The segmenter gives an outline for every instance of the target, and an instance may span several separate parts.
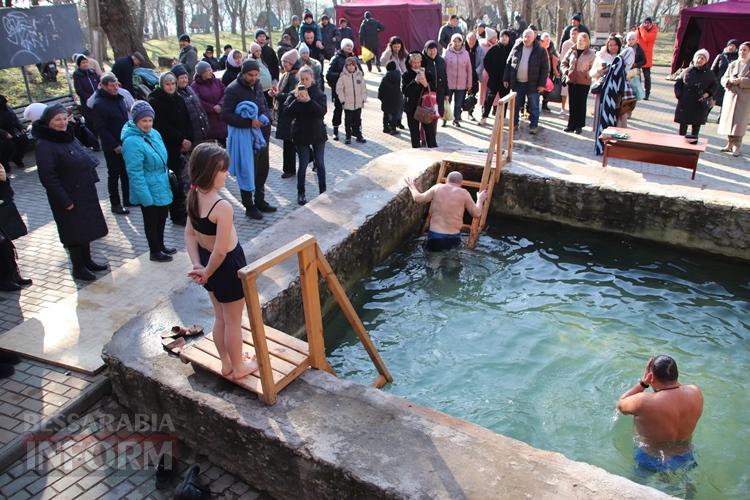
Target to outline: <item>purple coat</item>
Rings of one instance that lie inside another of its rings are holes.
[[[205,80],[196,75],[191,86],[199,97],[202,105],[207,114],[209,126],[208,139],[226,139],[227,135],[227,125],[221,118],[221,113],[214,110],[214,105],[220,105],[225,91],[224,84],[218,79],[214,77],[209,80]]]

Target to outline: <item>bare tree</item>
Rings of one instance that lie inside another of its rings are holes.
[[[113,50],[115,57],[131,54],[136,51],[140,52],[145,57],[147,66],[152,67],[153,66],[143,45],[143,32],[136,32],[136,26],[129,6],[126,0],[99,0],[100,14],[100,21],[103,29],[106,33]]]
[[[175,0],[175,17],[177,32],[177,36],[187,33],[187,29],[185,17],[185,0]]]
[[[293,15],[297,15],[301,17],[303,13],[304,9],[304,1],[302,0],[289,0],[289,4],[291,13]]]
[[[213,27],[215,38],[215,48],[217,54],[220,50],[220,25],[219,4],[218,0],[211,0],[212,12],[213,23]]]

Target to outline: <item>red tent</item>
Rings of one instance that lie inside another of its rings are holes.
[[[437,38],[442,18],[440,3],[434,3],[429,0],[355,0],[349,3],[341,3],[335,6],[337,19],[346,18],[355,33],[355,50],[359,48],[358,32],[366,11],[370,11],[375,19],[381,22],[385,28],[379,38],[381,49],[385,48],[390,37],[395,35],[400,37],[404,42],[406,50],[422,49],[426,41]]]
[[[683,9],[679,20],[672,61],[672,72],[687,65],[692,59],[694,53],[701,48],[708,50],[711,56],[711,60],[723,50],[728,40],[736,38],[742,42],[750,39],[750,0],[731,0],[723,2]]]

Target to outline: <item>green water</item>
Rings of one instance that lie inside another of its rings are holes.
[[[421,249],[421,240],[411,240],[353,289],[352,300],[396,381],[384,390],[521,440],[539,448],[561,452],[571,459],[587,462],[677,496],[706,499],[750,497],[750,413],[747,408],[750,391],[750,265],[620,237],[529,221],[499,220],[481,237],[476,251],[462,250],[452,255],[429,256]],[[684,474],[650,474],[635,470],[632,459],[632,418],[617,415],[614,406],[619,395],[638,380],[649,356],[660,353],[672,355],[678,362],[681,382],[697,384],[703,391],[706,406],[693,438],[698,467]],[[375,378],[374,368],[342,316],[337,313],[325,319],[330,362],[340,376],[367,384]]]

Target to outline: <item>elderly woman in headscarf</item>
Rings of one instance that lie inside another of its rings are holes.
[[[743,42],[739,48],[739,58],[729,64],[729,66],[721,80],[722,86],[726,88],[718,130],[719,134],[728,135],[728,144],[721,150],[726,152],[730,151],[735,157],[740,155],[742,137],[746,132],[750,115],[750,42]]]
[[[695,53],[691,64],[676,81],[674,87],[675,96],[678,100],[675,112],[674,121],[679,124],[679,134],[685,136],[689,125],[691,126],[691,132],[693,136],[698,136],[701,125],[705,124],[712,105],[711,99],[718,89],[718,81],[708,65],[710,55],[706,49],[700,49]]]
[[[240,72],[243,61],[243,55],[241,51],[234,49],[229,54],[226,60],[227,65],[224,73],[222,76],[221,80],[225,87],[235,81]]]

